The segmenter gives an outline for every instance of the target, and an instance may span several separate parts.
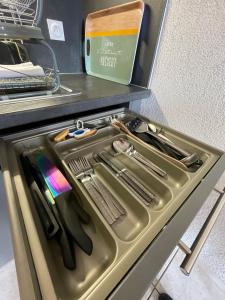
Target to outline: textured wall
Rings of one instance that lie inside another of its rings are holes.
[[[155,119],[168,124],[172,127],[215,146],[225,150],[225,0],[170,0],[169,9],[164,32],[162,39],[160,50],[151,88],[153,92],[152,99],[146,99],[141,103],[141,107],[137,107],[138,103],[134,104],[135,109],[139,110],[143,113]]]

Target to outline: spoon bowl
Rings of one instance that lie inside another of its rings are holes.
[[[113,142],[113,146],[114,150],[118,153],[125,153],[131,156],[140,163],[149,169],[154,172],[158,175],[162,177],[167,177],[167,173],[152,162],[151,161],[147,159],[135,150],[134,147],[129,141],[122,138]]]
[[[121,153],[129,153],[131,148],[133,148],[133,145],[126,140],[124,139],[120,139],[113,142],[113,147],[116,152]]]

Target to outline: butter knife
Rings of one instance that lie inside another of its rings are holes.
[[[116,174],[119,177],[133,190],[141,197],[144,204],[148,206],[151,202],[157,200],[157,196],[145,188],[140,181],[133,176],[126,168],[119,168],[116,164],[112,162],[112,156],[108,153],[105,151],[103,151],[97,154],[99,158],[113,170]]]

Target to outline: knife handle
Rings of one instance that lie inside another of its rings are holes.
[[[182,156],[186,157],[191,155],[191,154],[181,148],[170,141],[164,139],[157,134],[154,133],[148,130],[149,131],[146,131],[147,134],[153,137],[157,140],[164,145],[165,145],[171,148],[177,152],[179,152]]]
[[[75,256],[73,252],[74,252],[72,241],[69,239],[65,231],[60,231],[59,234],[58,241],[61,249],[61,253],[63,258],[63,262],[66,268],[70,270],[74,270],[76,267]]]
[[[58,227],[56,231],[55,228],[55,227],[45,209],[41,201],[40,200],[40,194],[38,193],[39,191],[33,188],[32,189],[32,195],[34,200],[35,206],[42,224],[43,228],[48,239],[52,238],[57,232],[59,228]]]
[[[144,205],[149,205],[151,201],[156,199],[156,196],[150,192],[133,176],[125,169],[120,169],[113,163],[110,160],[109,154],[106,152],[100,152],[102,153],[98,153],[98,157],[99,157],[115,172],[118,177],[123,178],[124,181],[137,193],[141,196],[143,201],[146,204]]]
[[[104,151],[105,152],[101,152],[96,155],[107,165],[116,173],[118,174],[122,171],[118,168],[111,162],[109,157],[108,156],[109,154],[108,153]]]
[[[93,248],[92,240],[90,238],[83,229],[80,223],[80,221],[78,215],[74,209],[73,210],[72,202],[77,200],[73,198],[74,194],[70,191],[66,192],[68,193],[64,193],[59,196],[55,198],[56,206],[59,211],[62,218],[64,224],[67,230],[73,238],[74,240],[77,244],[83,251],[89,255],[91,255]]]
[[[75,269],[76,265],[74,251],[73,247],[72,242],[69,238],[61,221],[59,214],[55,205],[51,205],[52,209],[48,206],[47,201],[43,194],[40,190],[38,184],[34,179],[38,179],[28,157],[21,156],[21,162],[24,169],[26,178],[29,183],[34,199],[41,221],[46,233],[49,238],[55,236],[57,239],[61,249],[61,253],[63,258],[64,266],[68,269],[72,270]]]
[[[120,173],[120,176],[129,184],[131,188],[141,196],[144,201],[145,199],[145,204],[148,205],[153,201],[156,199],[156,195],[155,195],[146,189],[137,179],[126,170],[124,170],[124,171]]]
[[[44,196],[39,187],[38,184],[35,179],[34,175],[34,171],[32,166],[28,158],[21,154],[20,159],[20,160],[24,173],[28,186],[29,184],[30,191],[32,198],[34,201],[35,207],[37,211],[43,227],[47,237],[50,239],[51,238],[56,234],[59,229],[59,227],[51,210],[47,203],[45,196]]]
[[[126,212],[124,208],[118,203],[117,198],[116,200],[112,194],[98,178],[94,176],[91,176],[92,181],[95,186],[104,199],[113,215],[117,219],[122,215],[126,214]]]
[[[69,237],[62,223],[62,221],[58,211],[55,205],[53,205],[52,208],[54,215],[60,227],[60,229],[56,237],[61,249],[62,259],[63,257],[63,262],[65,267],[70,270],[74,270],[76,267],[76,261],[74,251],[75,251],[73,245],[72,241]]]
[[[132,157],[136,159],[138,161],[152,170],[157,174],[162,177],[167,177],[168,174],[167,173],[152,162],[148,160],[139,153],[137,151],[132,153]]]
[[[107,224],[108,222],[111,226],[116,220],[109,210],[109,209],[107,206],[107,205],[104,200],[98,192],[93,186],[90,181],[91,180],[86,181],[82,181],[82,182],[92,199],[99,210],[107,222]]]
[[[88,214],[80,204],[78,201],[74,200],[75,201],[71,201],[71,205],[72,207],[76,212],[79,216],[82,222],[86,224],[89,224],[91,219],[90,215]]]
[[[141,196],[141,199],[143,203],[147,206],[149,206],[150,205],[149,200],[147,200],[149,201],[145,200],[145,195],[142,195],[142,191],[141,193],[140,189],[133,185],[133,181],[129,179],[131,178],[128,177],[124,175],[126,174],[121,174],[120,177],[123,182],[127,185],[130,187],[128,188],[133,188],[131,189],[139,195],[137,196]]]

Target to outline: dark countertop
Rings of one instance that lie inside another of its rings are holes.
[[[149,97],[150,95],[150,90],[136,86],[128,86],[82,74],[61,75],[61,84],[73,90],[72,94],[62,89],[58,94],[50,96],[44,96],[36,98],[10,100],[6,101],[0,101],[0,130],[1,130],[18,126],[55,118],[102,108],[109,106],[118,105],[124,103]]]

